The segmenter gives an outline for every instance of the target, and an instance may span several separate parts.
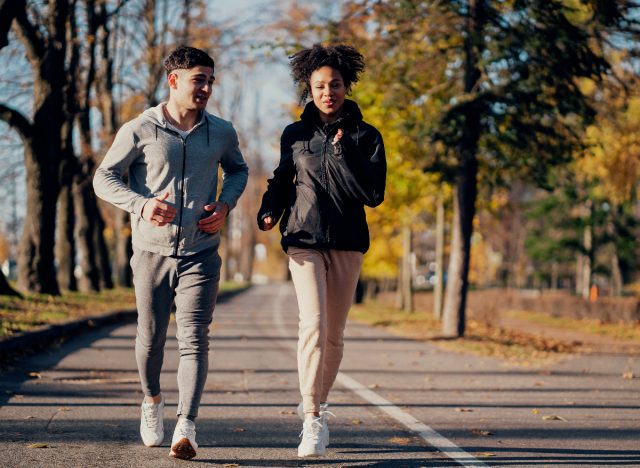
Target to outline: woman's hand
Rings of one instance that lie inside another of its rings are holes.
[[[273,218],[274,217],[268,216],[262,220],[262,224],[263,230],[267,231],[272,229],[274,227],[275,223],[275,222]]]

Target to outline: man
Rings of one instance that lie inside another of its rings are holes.
[[[135,353],[145,398],[141,406],[140,433],[145,446],[159,446],[164,438],[163,417],[164,400],[159,382],[171,305],[174,301],[180,358],[177,377],[179,390],[178,419],[171,445],[170,456],[188,460],[196,455],[195,420],[208,370],[208,334],[218,290],[221,261],[217,251],[220,239],[219,232],[230,209],[234,207],[246,185],[249,171],[239,150],[237,135],[231,124],[205,111],[214,79],[214,61],[202,50],[182,46],[171,52],[164,61],[169,89],[169,100],[147,110],[121,128],[94,177],[94,190],[99,197],[131,213],[133,256],[131,260],[138,313]],[[216,202],[218,164],[225,174],[222,189]],[[129,186],[122,179],[128,170]]]

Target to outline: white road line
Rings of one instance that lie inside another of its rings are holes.
[[[432,428],[412,416],[375,392],[371,390],[343,372],[339,372],[337,376],[336,381],[366,401],[374,405],[391,417],[421,437],[429,444],[437,449],[443,454],[454,460],[464,467],[489,467],[487,465],[456,445]],[[280,284],[274,303],[274,321],[280,335],[285,338],[288,334],[282,315],[282,302],[287,294],[287,286]],[[284,345],[295,351],[298,346],[292,342],[285,342]]]

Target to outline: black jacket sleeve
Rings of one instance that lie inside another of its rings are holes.
[[[343,138],[344,142],[342,149],[344,162],[350,173],[350,183],[345,187],[352,197],[370,207],[375,207],[383,203],[386,180],[386,161],[384,145],[382,137],[378,130],[370,125],[363,133],[362,138],[358,137],[355,144],[348,139]]]
[[[264,230],[263,220],[270,215],[277,224],[287,206],[293,186],[295,171],[293,163],[292,146],[291,140],[288,136],[289,132],[285,129],[281,137],[280,150],[280,161],[277,167],[274,171],[272,178],[268,180],[268,186],[266,191],[263,195],[261,205],[257,215],[257,221],[259,229]]]

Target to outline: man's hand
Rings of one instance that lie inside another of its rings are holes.
[[[165,192],[162,196],[151,199],[148,200],[143,207],[141,214],[144,220],[145,220],[156,226],[164,226],[172,221],[175,217],[177,211],[176,208],[163,202],[168,198],[170,194],[169,192]]]
[[[202,219],[198,223],[198,228],[205,233],[213,234],[218,232],[224,224],[225,219],[229,211],[229,208],[227,204],[223,202],[216,202],[205,206],[204,205],[205,212],[213,212],[212,214]]]
[[[266,216],[262,221],[262,229],[265,231],[271,230],[274,227],[275,223],[273,217],[269,216]]]

